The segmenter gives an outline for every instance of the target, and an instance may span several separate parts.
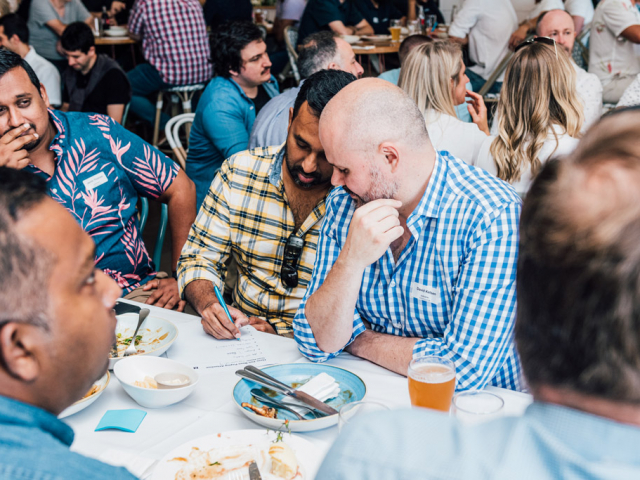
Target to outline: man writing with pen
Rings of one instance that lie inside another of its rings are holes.
[[[181,295],[201,314],[204,331],[218,339],[240,338],[240,326],[251,325],[260,331],[292,337],[292,321],[311,278],[320,228],[325,211],[325,199],[331,188],[332,167],[328,163],[318,136],[319,118],[326,104],[345,86],[356,79],[352,74],[334,70],[322,70],[305,81],[291,110],[286,144],[241,152],[227,159],[214,179],[182,252],[178,266],[178,282]],[[229,318],[214,289],[221,289],[227,272],[227,265],[232,256],[238,264],[238,280],[233,292],[234,306],[228,306]]]

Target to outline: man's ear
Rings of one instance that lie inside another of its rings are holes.
[[[50,103],[48,97],[45,86],[41,82],[40,87],[40,94],[43,100],[48,108],[50,107]]]
[[[392,172],[398,168],[399,164],[399,153],[395,145],[389,142],[384,142],[379,145],[379,153],[385,156],[385,158]]]
[[[37,357],[38,346],[42,343],[42,337],[43,333],[42,329],[36,326],[28,324],[15,322],[8,322],[0,328],[0,357],[2,366],[6,369],[8,374],[17,379],[27,383],[35,381],[40,373],[40,364]]]
[[[335,62],[331,62],[326,68],[326,69],[331,70],[341,70],[340,66],[336,63]]]
[[[229,70],[229,75],[230,73],[231,77],[235,77],[239,76],[239,73],[233,70]]]
[[[293,115],[294,109],[293,107],[290,107],[289,112],[288,130],[289,131],[291,127],[293,119]]]

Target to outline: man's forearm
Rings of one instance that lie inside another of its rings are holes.
[[[349,263],[342,252],[336,261],[321,287],[308,298],[305,308],[305,316],[314,335],[318,348],[328,353],[333,353],[344,347],[350,339],[353,331],[353,317],[362,279],[363,270]]]
[[[172,240],[172,270],[176,271],[178,262],[182,249],[187,241],[191,227],[195,221],[196,213],[195,187],[191,181],[187,182],[182,182],[181,189],[173,193],[167,202],[169,215]]]
[[[351,354],[370,361],[396,373],[406,376],[409,364],[412,361],[413,349],[419,338],[397,336],[374,332],[368,329],[358,336],[346,349]]]
[[[217,301],[213,285],[210,280],[195,280],[187,285],[184,291],[184,297],[195,309],[200,314],[208,306]]]

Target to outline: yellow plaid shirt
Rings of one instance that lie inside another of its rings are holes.
[[[321,200],[296,233],[305,241],[298,267],[299,284],[294,288],[288,288],[281,282],[280,273],[286,241],[295,230],[294,217],[287,199],[282,178],[284,147],[268,147],[241,152],[227,159],[216,176],[204,201],[181,254],[178,267],[178,280],[181,296],[189,282],[201,279],[209,280],[222,289],[227,269],[226,264],[232,253],[238,265],[238,281],[233,293],[236,304],[247,315],[266,319],[280,335],[293,333],[292,322],[300,302],[311,279],[321,225],[325,212],[325,200]]]

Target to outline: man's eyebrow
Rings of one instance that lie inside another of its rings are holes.
[[[294,134],[294,138],[298,141],[307,144],[305,145],[309,145],[309,142],[303,138],[303,137],[298,134]]]
[[[33,95],[30,93],[22,93],[24,94],[20,94],[16,95],[17,100],[18,99],[27,97],[31,97]]]

